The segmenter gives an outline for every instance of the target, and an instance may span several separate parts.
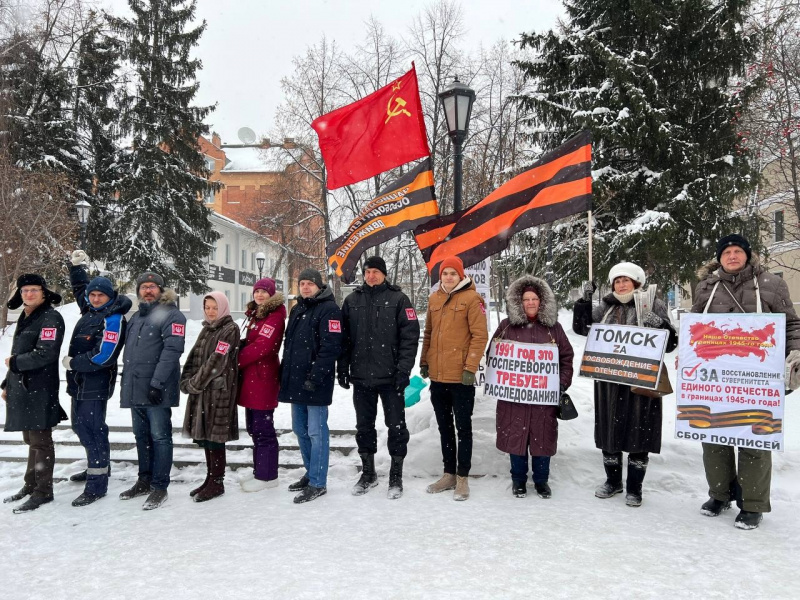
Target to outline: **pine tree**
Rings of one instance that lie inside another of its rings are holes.
[[[128,0],[133,19],[111,19],[112,27],[121,37],[125,45],[124,55],[135,72],[135,88],[121,99],[121,130],[130,140],[130,149],[121,155],[118,166],[119,178],[115,183],[116,196],[110,208],[116,215],[107,232],[105,247],[114,248],[104,258],[111,267],[127,269],[133,277],[140,271],[153,270],[161,274],[181,292],[189,290],[200,293],[206,290],[206,259],[218,234],[212,230],[207,209],[200,198],[215,186],[207,181],[204,158],[198,147],[198,137],[209,129],[202,122],[214,107],[198,107],[190,105],[199,87],[194,77],[201,66],[200,60],[190,58],[190,51],[196,45],[206,26],[205,22],[192,29],[187,29],[195,14],[196,0]]]
[[[749,232],[745,219],[733,212],[734,200],[751,190],[757,179],[746,152],[737,141],[736,121],[756,86],[752,84],[733,87],[734,78],[742,74],[754,48],[754,40],[742,31],[748,0],[570,0],[566,2],[568,17],[558,32],[522,35],[521,45],[536,51],[536,59],[515,63],[527,75],[532,89],[520,101],[529,112],[531,131],[543,149],[553,148],[584,128],[593,131],[594,210],[595,226],[594,264],[596,277],[601,280],[613,264],[624,259],[639,263],[659,285],[689,282],[698,266],[712,255],[709,246],[721,236],[736,231]],[[554,227],[554,267],[562,293],[587,277],[587,236],[585,219]]]

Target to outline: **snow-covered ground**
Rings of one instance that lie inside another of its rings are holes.
[[[757,531],[745,532],[732,527],[736,508],[715,519],[700,515],[698,508],[707,497],[699,444],[674,439],[674,395],[665,399],[663,453],[651,457],[641,508],[626,508],[623,496],[599,501],[592,492],[604,477],[599,450],[594,448],[591,382],[577,377],[570,391],[581,415],[577,420],[561,423],[558,454],[552,459],[552,499],[511,497],[507,457],[494,449],[494,401],[479,395],[475,408],[473,470],[470,501],[456,503],[449,492],[431,497],[423,489],[442,472],[438,435],[426,389],[421,402],[406,412],[411,438],[406,466],[405,495],[398,502],[385,499],[388,464],[385,427],[379,427],[381,485],[362,498],[348,493],[358,474],[345,464],[330,469],[327,496],[306,505],[294,505],[285,487],[302,473],[281,472],[281,487],[256,494],[243,494],[236,483],[240,474],[228,472],[225,496],[207,503],[193,504],[187,493],[203,473],[202,467],[174,470],[169,503],[154,512],[143,512],[139,501],[121,502],[116,497],[135,477],[135,466],[115,467],[108,497],[87,508],[69,506],[82,487],[66,482],[55,485],[56,501],[30,514],[14,515],[7,504],[0,507],[0,599],[48,598],[119,599],[155,596],[169,599],[228,598],[505,598],[515,596],[542,598],[796,598],[800,596],[797,564],[800,542],[800,417],[799,394],[790,395],[786,412],[787,452],[773,455],[772,510]],[[354,429],[355,422],[350,393],[337,387],[330,415],[331,429]],[[0,462],[0,497],[20,488],[23,465]],[[560,318],[576,350],[576,367],[584,340],[570,332],[571,314],[562,311]],[[129,414],[110,402],[109,423],[129,426]],[[276,426],[290,428],[289,408],[282,405],[276,412]],[[61,309],[70,331],[78,316],[74,304]],[[187,350],[200,330],[200,323],[189,323]],[[81,465],[56,465],[56,475],[67,476]],[[0,341],[0,358],[9,355],[10,331]],[[174,411],[173,423],[181,423],[183,407]]]

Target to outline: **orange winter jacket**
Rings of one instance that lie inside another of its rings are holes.
[[[468,277],[459,282],[451,293],[444,292],[441,288],[432,294],[429,299],[420,365],[429,367],[430,380],[442,383],[461,383],[463,371],[478,372],[480,361],[488,341],[487,324],[483,299],[476,291],[472,280]]]

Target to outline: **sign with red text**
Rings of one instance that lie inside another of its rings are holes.
[[[486,361],[486,375],[484,389],[485,394],[496,399],[516,403],[558,405],[560,392],[559,363],[558,347],[553,344],[533,344],[502,340],[491,341],[488,357]]]
[[[593,323],[589,331],[579,371],[580,376],[626,385],[652,389],[656,389],[669,332],[664,329]]]
[[[681,315],[676,397],[677,404],[676,437],[695,441],[783,452],[783,432],[785,384],[785,315],[780,313],[714,314],[690,314]]]

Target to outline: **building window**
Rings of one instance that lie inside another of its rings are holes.
[[[210,258],[211,262],[216,260],[217,244],[215,240],[212,245],[212,246],[210,254]]]
[[[247,268],[247,251],[242,249],[241,254],[241,269],[244,269],[243,270]]]
[[[774,211],[775,242],[780,242],[784,241],[784,210]]]
[[[225,244],[225,264],[228,265],[230,264],[230,258],[231,260],[230,253],[230,246],[229,244]]]
[[[251,252],[251,257],[250,270],[254,272],[255,272],[256,268],[255,259],[255,253]]]
[[[246,310],[248,301],[248,297],[246,293],[241,293],[241,310],[244,311]]]
[[[215,196],[213,190],[209,189],[206,189],[203,193],[203,200],[205,204],[213,204]]]

